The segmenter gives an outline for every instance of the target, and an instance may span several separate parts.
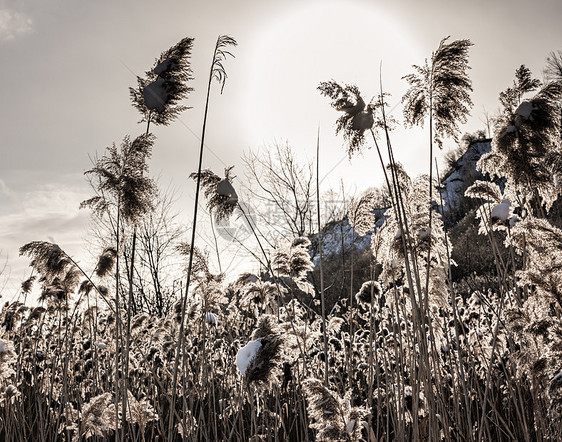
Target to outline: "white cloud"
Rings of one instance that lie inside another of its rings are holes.
[[[8,197],[11,201],[15,202],[19,202],[16,194],[14,190],[12,189],[0,178],[0,193],[3,194]]]
[[[21,203],[14,207],[12,211],[4,215],[0,215],[0,267],[7,256],[8,269],[0,280],[0,296],[6,301],[18,295],[20,283],[28,276],[30,271],[28,258],[19,256],[19,248],[26,243],[37,240],[47,240],[51,237],[67,252],[80,261],[85,261],[88,257],[84,250],[84,242],[87,236],[88,228],[89,212],[78,209],[79,203],[89,196],[82,188],[58,183],[45,183],[34,187],[31,191],[18,193],[12,191],[12,196],[18,199]],[[0,194],[6,191],[0,182]]]
[[[16,37],[32,31],[33,27],[33,20],[27,15],[23,13],[5,8],[0,10],[0,41],[7,41],[15,39]]]

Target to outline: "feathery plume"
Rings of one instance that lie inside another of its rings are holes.
[[[372,300],[377,300],[382,293],[382,289],[379,282],[375,281],[365,281],[362,286],[355,296],[358,303],[364,303],[370,305]]]
[[[230,174],[233,167],[225,168],[225,179],[221,178],[209,169],[201,171],[200,176],[200,182],[203,189],[209,211],[214,214],[217,220],[228,219],[233,213],[238,203],[238,197],[231,183],[234,177]],[[195,180],[199,177],[197,173],[193,173],[189,176]]]
[[[133,105],[143,116],[141,122],[146,121],[159,125],[168,125],[182,112],[188,107],[178,104],[185,99],[193,89],[186,84],[193,79],[190,64],[191,52],[194,40],[190,38],[184,38],[168,50],[163,52],[155,62],[153,68],[145,73],[145,78],[137,77],[137,88],[130,88],[130,94]]]
[[[351,406],[349,398],[341,398],[322,384],[318,379],[310,378],[303,382],[308,404],[307,411],[312,422],[310,426],[318,431],[318,438],[321,440],[340,441],[357,441],[362,440],[361,430],[363,425],[363,420],[367,414],[367,410],[363,408]]]
[[[336,134],[343,132],[344,139],[347,144],[347,152],[349,157],[358,152],[360,152],[365,143],[364,133],[375,125],[375,118],[374,116],[377,105],[371,103],[366,106],[357,85],[348,85],[342,86],[333,80],[326,82],[321,82],[317,89],[325,96],[331,99],[331,104],[333,108],[344,113],[336,122]]]
[[[111,272],[114,265],[117,254],[116,248],[112,247],[108,247],[103,251],[98,260],[95,272],[97,276],[101,278],[107,275]]]
[[[267,386],[274,376],[274,371],[278,369],[282,359],[281,351],[283,346],[284,340],[278,332],[273,319],[271,316],[265,315],[260,320],[257,328],[252,335],[252,341],[239,351],[241,357],[241,361],[245,360],[245,363],[239,365],[240,370],[248,384],[255,384],[262,387]],[[244,349],[245,359],[242,358],[242,351]],[[239,360],[237,355],[237,365]]]
[[[375,192],[371,190],[367,190],[358,198],[352,198],[347,214],[351,226],[359,235],[363,236],[374,229],[375,218],[373,212],[375,205],[377,196]]]
[[[404,106],[404,115],[406,123],[411,126],[420,124],[423,128],[424,119],[430,111],[433,117],[435,126],[434,139],[438,146],[442,147],[443,137],[449,136],[458,141],[459,123],[465,123],[472,103],[469,93],[473,89],[467,73],[468,68],[468,51],[472,43],[468,40],[456,40],[448,43],[449,36],[439,42],[438,48],[432,55],[430,62],[426,59],[423,66],[413,65],[415,72],[402,77],[408,82],[410,87],[402,99]]]
[[[82,202],[80,208],[90,207],[99,217],[111,208],[117,209],[125,222],[138,223],[145,213],[149,212],[153,207],[153,202],[156,191],[156,186],[153,180],[147,177],[145,173],[148,169],[147,160],[150,156],[154,138],[152,134],[143,134],[131,141],[129,136],[125,136],[119,151],[114,144],[107,148],[107,154],[96,161],[93,168],[84,173],[92,176],[97,182],[96,188],[98,195]]]

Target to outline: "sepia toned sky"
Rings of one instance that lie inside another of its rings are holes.
[[[288,142],[303,160],[314,158],[317,132],[320,127],[322,188],[338,187],[342,179],[350,192],[381,183],[380,170],[373,150],[349,161],[342,146],[342,139],[333,135],[337,114],[316,90],[319,82],[332,79],[359,86],[367,100],[379,93],[379,72],[381,61],[383,82],[394,116],[401,120],[400,99],[408,87],[401,77],[409,73],[411,64],[420,64],[447,34],[453,39],[468,38],[474,43],[470,55],[474,108],[463,132],[483,129],[484,112],[495,113],[498,93],[510,85],[516,68],[525,63],[539,79],[548,52],[562,49],[562,5],[559,0],[527,1],[423,1],[333,0],[152,1],[0,0],[0,268],[7,263],[0,285],[4,301],[17,294],[18,283],[28,275],[27,260],[18,257],[18,247],[32,240],[52,240],[79,259],[87,260],[84,244],[87,237],[89,212],[77,210],[80,202],[92,195],[83,174],[91,165],[91,158],[128,134],[135,136],[143,132],[139,115],[130,104],[128,87],[135,85],[135,76],[151,68],[159,54],[186,36],[195,38],[192,62],[194,91],[185,104],[192,107],[170,126],[152,129],[157,137],[150,167],[162,187],[176,188],[178,206],[186,222],[192,212],[194,185],[186,178],[196,167],[208,69],[217,36],[225,33],[237,39],[236,58],[226,61],[228,79],[222,97],[216,87],[211,98],[204,166],[219,172],[233,164],[240,180],[244,176],[240,159],[248,149],[264,149],[276,142]],[[397,128],[392,137],[397,155],[411,175],[427,171],[428,156],[426,130]],[[446,149],[457,147],[453,141],[445,142]]]

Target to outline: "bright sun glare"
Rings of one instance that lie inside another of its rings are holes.
[[[287,133],[306,134],[307,140],[310,133],[315,133],[319,121],[333,121],[334,113],[316,90],[319,82],[333,79],[344,82],[357,84],[368,98],[378,94],[379,65],[382,60],[384,64],[383,75],[386,89],[393,94],[391,101],[398,102],[403,88],[400,78],[407,72],[411,64],[422,58],[408,32],[390,20],[374,7],[365,3],[337,1],[316,3],[306,8],[300,7],[281,17],[272,17],[270,22],[265,24],[255,48],[250,71],[252,72],[247,110],[247,121],[251,123],[254,145],[260,145],[274,137],[281,138]]]
[[[392,93],[388,101],[397,117],[401,112],[400,99],[405,90],[405,84],[401,77],[410,71],[412,64],[421,62],[423,55],[408,31],[390,19],[373,6],[360,2],[335,1],[319,3],[289,11],[283,16],[274,17],[259,30],[260,37],[255,44],[249,72],[246,114],[246,132],[253,147],[272,145],[273,140],[283,141],[290,137],[289,142],[303,158],[313,158],[317,131],[320,125],[322,135],[321,139],[323,171],[338,170],[338,177],[328,177],[327,187],[338,186],[339,179],[343,178],[355,186],[357,176],[374,173],[369,161],[353,161],[353,171],[343,149],[341,137],[335,137],[334,126],[338,116],[316,89],[320,82],[333,79],[339,82],[357,84],[368,100],[379,94],[379,73],[381,60],[385,92]],[[404,162],[422,160],[414,157],[417,153]]]

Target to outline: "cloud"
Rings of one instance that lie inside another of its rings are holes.
[[[18,202],[18,200],[16,192],[12,189],[0,178],[0,193],[3,194],[10,199],[10,200],[14,202]]]
[[[10,41],[21,35],[31,32],[33,28],[33,20],[27,15],[23,13],[9,9],[5,8],[0,9],[0,41]]]
[[[20,193],[11,191],[13,196],[21,202],[11,212],[0,216],[0,270],[7,256],[8,269],[0,277],[0,295],[4,300],[14,298],[19,292],[19,284],[30,274],[29,258],[19,256],[19,248],[26,243],[37,240],[47,240],[51,237],[67,252],[80,261],[88,260],[89,256],[84,249],[84,242],[87,237],[88,229],[89,212],[78,209],[79,203],[89,196],[81,187],[60,183],[47,183],[39,185],[35,185],[31,191]],[[0,181],[0,193],[4,193],[5,189]]]

